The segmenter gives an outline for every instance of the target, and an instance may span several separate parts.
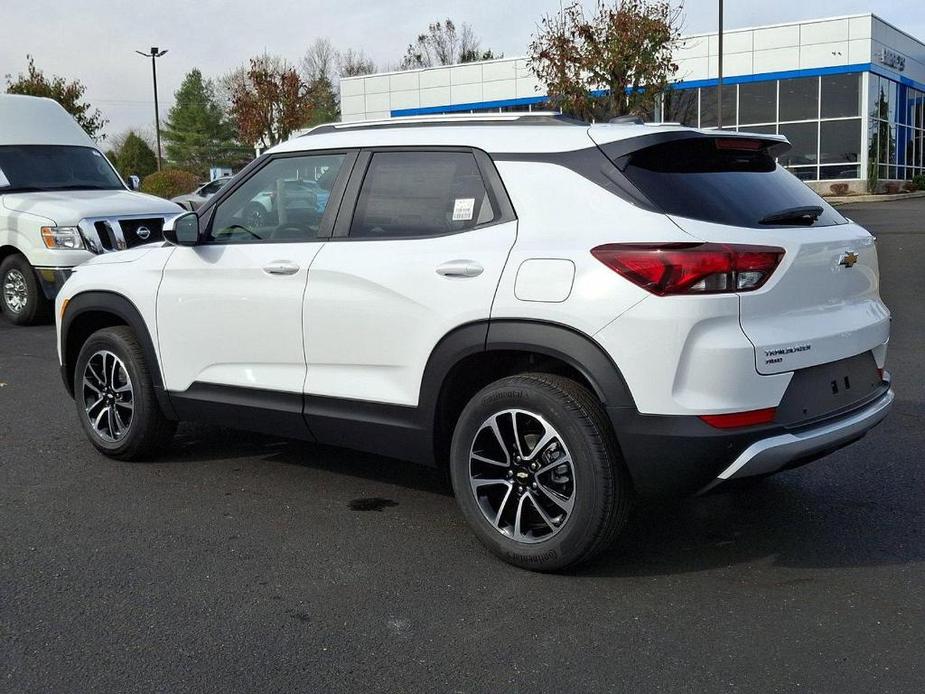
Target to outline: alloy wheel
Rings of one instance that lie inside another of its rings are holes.
[[[18,314],[24,311],[28,303],[28,291],[25,277],[20,270],[14,268],[9,270],[3,280],[3,292],[4,302],[7,308],[12,312]]]
[[[134,393],[130,376],[122,360],[111,351],[102,350],[94,353],[87,362],[82,379],[82,394],[87,418],[95,434],[105,442],[114,443],[122,439],[131,427],[134,415]]]
[[[469,453],[469,471],[470,489],[483,515],[496,531],[517,542],[528,543],[543,542],[560,532],[570,518],[576,495],[574,463],[562,436],[539,414],[520,409],[509,409],[494,414],[483,423],[474,437]]]

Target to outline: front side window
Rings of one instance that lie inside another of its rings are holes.
[[[101,153],[91,147],[50,145],[0,145],[0,192],[34,192],[64,190],[125,190],[122,181]]]
[[[391,238],[435,236],[464,231],[494,221],[495,213],[475,159],[471,152],[381,152],[373,154],[360,191],[349,235],[358,238]]]
[[[211,226],[210,241],[216,243],[283,242],[314,241],[322,235],[321,223],[335,182],[343,167],[345,154],[325,154],[319,155],[277,158],[265,165],[218,205]]]

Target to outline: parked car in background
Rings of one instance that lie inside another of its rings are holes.
[[[165,219],[181,213],[182,209],[169,201],[131,191],[94,142],[59,104],[50,99],[13,95],[0,95],[0,307],[5,318],[15,324],[30,324],[45,317],[55,295],[70,274],[73,267],[98,254],[162,240],[162,229]]]
[[[320,213],[324,211],[330,192],[315,180],[300,179],[283,181],[273,190],[263,191],[255,197],[244,212],[244,216],[251,225],[259,227],[275,223],[278,219],[279,196],[285,197],[284,206],[291,210],[301,209]]]
[[[189,193],[171,198],[171,201],[190,211],[194,211],[198,209],[231,180],[231,176],[226,176],[215,179],[207,183],[203,184],[193,191]]]
[[[481,542],[508,562],[531,569],[557,570],[586,560],[607,547],[623,528],[633,497],[696,493],[738,478],[759,477],[809,462],[856,441],[885,417],[895,398],[885,366],[891,315],[880,298],[877,251],[873,238],[775,162],[790,146],[785,137],[636,124],[584,124],[546,114],[501,115],[328,125],[269,150],[201,210],[169,221],[164,245],[93,260],[70,280],[57,301],[60,364],[83,430],[100,452],[117,459],[145,458],[170,439],[178,420],[204,420],[448,467],[460,509]],[[272,193],[277,219],[253,225],[246,211]],[[292,181],[312,181],[327,193],[323,206],[306,204],[308,186],[289,196]]]

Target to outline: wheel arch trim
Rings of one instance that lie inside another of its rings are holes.
[[[122,294],[110,291],[91,290],[79,293],[70,298],[64,315],[61,321],[60,339],[61,371],[68,392],[73,398],[73,372],[76,365],[69,362],[68,338],[72,328],[81,315],[92,313],[110,314],[118,318],[132,329],[140,341],[152,379],[157,400],[165,416],[171,419],[177,419],[166,390],[155,345],[146,323],[140,312],[133,302]]]

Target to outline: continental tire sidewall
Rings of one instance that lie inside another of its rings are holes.
[[[74,384],[75,402],[79,420],[89,439],[98,450],[111,457],[135,457],[145,437],[149,418],[160,416],[150,379],[139,360],[143,359],[140,348],[127,328],[103,330],[92,335],[82,347],[78,356],[74,373]],[[127,434],[117,441],[109,442],[101,438],[93,429],[88,419],[82,394],[83,390],[82,383],[84,371],[91,356],[100,350],[107,350],[115,354],[124,364],[132,383],[134,407],[132,421]]]
[[[513,377],[489,386],[474,397],[461,414],[452,442],[450,463],[453,486],[460,507],[479,539],[492,551],[507,561],[521,567],[541,571],[558,570],[582,560],[595,543],[602,526],[613,511],[614,481],[613,462],[607,452],[588,432],[589,423],[578,416],[567,400],[556,396],[548,389],[521,378]],[[574,506],[563,528],[550,539],[533,544],[516,542],[492,527],[481,511],[469,486],[469,454],[473,439],[484,421],[494,413],[511,408],[527,409],[541,415],[561,434],[573,459],[576,492]]]

